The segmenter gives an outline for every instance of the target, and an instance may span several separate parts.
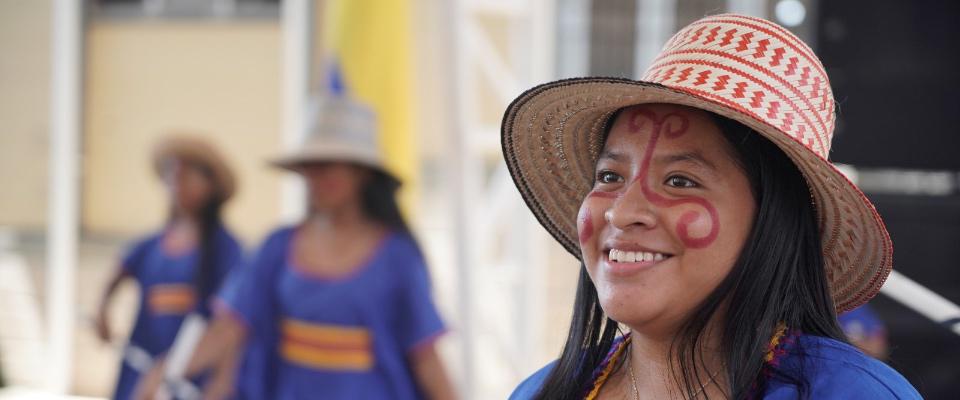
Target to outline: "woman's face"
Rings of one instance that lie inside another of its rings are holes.
[[[751,229],[755,213],[755,204],[748,179],[733,156],[734,150],[706,112],[681,106],[656,104],[630,107],[622,111],[614,123],[597,164],[594,188],[583,201],[578,219],[579,238],[584,262],[597,290],[602,307],[611,318],[635,329],[671,334],[731,270]]]
[[[362,186],[366,179],[366,171],[359,167],[345,163],[329,162],[331,163],[316,163],[303,165],[297,169],[305,179],[307,185],[310,205],[311,209],[317,211],[327,211],[360,201],[360,194]]]
[[[209,200],[213,194],[214,189],[209,177],[198,165],[172,156],[163,162],[162,171],[162,177],[175,208],[191,213],[199,211]]]

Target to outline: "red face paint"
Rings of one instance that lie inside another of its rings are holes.
[[[669,113],[660,118],[652,111],[640,108],[635,110],[629,117],[628,126],[631,132],[638,133],[649,124],[651,135],[642,160],[640,170],[636,182],[640,183],[643,195],[652,203],[661,207],[670,208],[686,204],[695,204],[701,206],[706,212],[710,219],[710,231],[706,236],[698,238],[691,237],[688,231],[689,225],[698,220],[701,214],[695,211],[690,211],[682,215],[677,223],[676,229],[681,238],[687,246],[694,248],[702,248],[708,246],[717,238],[719,230],[719,221],[718,214],[714,206],[705,199],[695,196],[691,196],[680,199],[670,199],[662,196],[655,192],[649,187],[648,178],[651,158],[661,134],[667,138],[676,138],[681,136],[688,130],[689,122],[687,118],[677,113]]]

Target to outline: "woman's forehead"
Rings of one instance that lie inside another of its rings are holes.
[[[656,135],[658,147],[715,147],[721,143],[726,144],[719,127],[708,112],[694,108],[683,106],[667,104],[647,104],[624,108],[618,115],[612,126],[604,147],[627,145],[640,145],[644,146],[650,142],[652,135]]]
[[[653,126],[659,124],[671,125],[671,129],[677,129],[679,124],[715,125],[708,112],[700,109],[681,105],[658,103],[651,104],[643,104],[625,107],[619,111],[612,127],[615,128],[619,125],[627,124],[635,128],[639,125],[648,129]]]

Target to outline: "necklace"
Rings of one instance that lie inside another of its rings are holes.
[[[630,354],[631,356],[628,362],[628,370],[631,382],[635,397],[634,396],[635,400],[640,400],[640,396],[636,381],[634,374],[632,358],[632,345],[631,347]]]
[[[632,346],[630,346],[630,357],[627,362],[628,362],[628,371],[632,386],[635,400],[640,400],[640,396],[635,377],[634,372],[632,359]],[[708,384],[713,382],[714,378],[720,373],[717,371],[712,374],[705,383],[701,383],[700,387],[693,395],[690,399],[692,400],[697,398],[701,393],[703,393]]]

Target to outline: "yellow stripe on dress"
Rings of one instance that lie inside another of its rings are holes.
[[[370,370],[374,363],[372,348],[372,335],[366,328],[312,323],[288,318],[281,322],[282,341],[280,351],[283,358],[292,363],[311,368],[318,369],[361,372]]]
[[[169,314],[180,315],[189,313],[195,307],[196,301],[196,295],[191,285],[187,284],[161,284],[150,286],[148,296],[148,302],[151,312],[155,314]]]

